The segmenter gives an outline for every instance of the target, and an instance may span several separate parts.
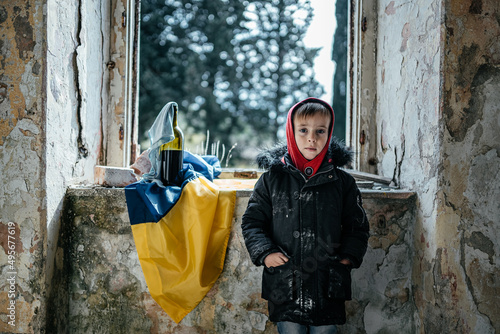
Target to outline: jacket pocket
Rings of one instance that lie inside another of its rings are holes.
[[[329,275],[328,298],[350,300],[352,299],[351,292],[351,275],[349,267],[339,262],[335,262],[329,271]]]
[[[262,298],[272,302],[278,305],[293,299],[293,297],[295,286],[295,281],[291,261],[289,261],[280,266],[268,268],[264,266],[264,269],[262,283]]]

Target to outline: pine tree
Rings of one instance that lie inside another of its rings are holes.
[[[286,121],[286,113],[293,104],[306,97],[322,95],[322,88],[314,79],[313,65],[318,49],[307,49],[302,41],[312,17],[312,11],[309,1],[281,0],[251,1],[241,0],[142,0],[140,80],[140,128],[144,138],[146,133],[165,102],[176,101],[180,107],[180,116],[187,139],[194,133],[204,134],[207,130],[228,149],[237,140],[242,140],[245,147],[275,143],[279,131]],[[234,160],[238,160],[243,151],[234,151]]]
[[[278,132],[286,122],[286,113],[293,104],[309,96],[317,96],[323,94],[323,89],[314,78],[313,63],[319,49],[309,49],[304,46],[303,39],[313,15],[309,0],[302,1],[290,0],[269,0],[265,1],[252,1],[247,8],[247,15],[250,19],[250,33],[242,43],[247,68],[253,71],[247,87],[243,87],[242,97],[248,109],[246,116],[251,124],[259,131],[268,130],[269,137],[274,141],[279,136]]]
[[[231,103],[226,102],[229,98],[222,93],[235,77],[234,52],[232,42],[239,31],[239,23],[243,18],[244,6],[240,0],[173,1],[143,0],[141,10],[142,19],[141,26],[140,95],[140,118],[141,132],[144,136],[164,104],[170,101],[178,102],[182,117],[190,122],[185,126],[188,132],[202,132],[209,131],[220,134],[219,139],[229,145],[229,128],[236,130],[237,123],[229,110]]]

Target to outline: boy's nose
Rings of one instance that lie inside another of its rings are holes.
[[[314,135],[310,135],[309,138],[309,142],[315,142],[316,141],[316,137]]]

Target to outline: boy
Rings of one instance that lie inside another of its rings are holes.
[[[335,141],[331,141],[334,121],[333,109],[324,101],[314,98],[308,98],[293,106],[288,113],[286,128],[287,147],[278,147],[259,154],[258,159],[259,167],[267,170],[257,182],[242,221],[242,230],[247,248],[254,265],[264,265],[262,284],[262,297],[267,300],[270,320],[277,323],[279,333],[337,333],[336,325],[346,323],[345,300],[351,299],[351,285],[350,269],[359,267],[366,251],[369,232],[368,222],[362,206],[360,193],[352,176],[337,168],[351,161],[352,155],[346,148]]]

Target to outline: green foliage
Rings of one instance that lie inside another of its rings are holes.
[[[308,96],[316,96],[322,93],[322,88],[314,79],[313,60],[319,50],[306,48],[302,41],[312,16],[312,10],[308,1],[284,0],[251,1],[241,0],[141,0],[140,96],[139,105],[142,140],[148,137],[146,132],[165,103],[175,100],[180,106],[179,121],[187,140],[207,131],[228,148],[238,141],[238,148],[233,153],[232,161],[239,163],[246,158],[244,150],[251,146],[268,145],[276,140],[280,129],[286,121],[286,112],[297,101]]]

